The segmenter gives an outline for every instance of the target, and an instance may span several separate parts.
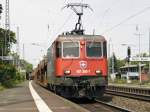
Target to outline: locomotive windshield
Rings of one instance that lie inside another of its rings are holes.
[[[101,45],[102,47],[101,42],[87,42],[86,45],[86,49],[87,57],[101,57],[102,55],[102,49]]]
[[[63,57],[70,58],[75,57],[79,57],[79,42],[63,42]]]

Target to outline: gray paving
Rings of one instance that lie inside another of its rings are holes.
[[[27,80],[26,82],[23,83],[18,85],[18,86],[13,88],[4,90],[5,91],[0,91],[0,112],[38,112],[38,111],[35,104],[30,92],[28,85],[29,84]]]
[[[11,89],[7,89],[3,91],[0,91],[0,112],[38,112],[38,110],[31,95],[29,88],[29,82],[27,81],[23,83],[18,85],[17,87]],[[32,84],[34,88],[37,92],[42,98],[53,112],[89,112],[85,109],[84,109],[77,105],[67,101],[65,99],[58,97],[60,96],[55,95],[48,90],[45,89],[38,85],[33,82]]]

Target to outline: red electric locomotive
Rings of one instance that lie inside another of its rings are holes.
[[[63,95],[61,96],[72,98],[70,97],[77,98],[85,97],[92,98],[99,97],[103,95],[105,88],[107,84],[107,46],[106,41],[104,37],[100,35],[85,35],[83,29],[81,29],[81,15],[84,13],[76,13],[79,17],[78,23],[76,25],[75,29],[69,33],[63,34],[58,36],[58,37],[52,44],[49,48],[47,52],[47,68],[46,73],[44,72],[40,74],[42,74],[40,79],[45,79],[45,81],[39,81],[44,84],[46,84],[52,90],[58,94]],[[68,7],[70,6],[72,7],[79,6],[79,4],[69,4]],[[85,7],[89,7],[85,4],[82,4],[82,8]],[[45,68],[44,66],[40,68]]]
[[[48,55],[47,53],[48,59],[48,64],[47,68],[48,78],[50,89],[54,90],[58,93],[66,97],[94,97],[101,96],[107,83],[107,60],[106,41],[103,36],[97,35],[71,35],[67,34],[69,35],[60,35],[48,50]]]

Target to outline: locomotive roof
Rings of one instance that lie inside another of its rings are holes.
[[[105,36],[97,35],[59,35],[57,39],[55,40],[58,41],[64,41],[69,39],[74,40],[81,40],[83,39],[86,40],[84,39],[88,40],[101,41],[106,41],[104,37]]]

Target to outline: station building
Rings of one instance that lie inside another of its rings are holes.
[[[139,74],[139,65],[127,65],[120,67],[120,71],[121,75],[120,73],[121,76],[119,76],[123,79],[126,79],[128,73],[128,75],[130,80],[137,80],[135,79],[139,80],[140,75]],[[148,80],[148,70],[147,70],[143,68],[147,65],[145,64],[141,64],[141,80],[145,81]]]

